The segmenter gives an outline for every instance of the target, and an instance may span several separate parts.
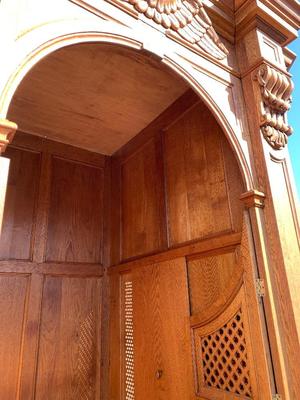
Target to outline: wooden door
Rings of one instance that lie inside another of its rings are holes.
[[[123,275],[123,284],[125,300],[123,303],[125,330],[125,360],[124,373],[127,378],[129,371],[132,378],[124,382],[124,399],[128,400],[135,399],[160,400],[175,399],[193,399],[193,378],[191,344],[189,327],[187,323],[189,319],[189,309],[185,262],[184,257],[173,260],[149,265],[136,269],[129,275]],[[127,330],[129,317],[132,315],[132,341],[133,345],[132,368],[128,356],[128,352],[131,348]],[[130,296],[132,296],[132,312],[128,314]]]
[[[152,258],[169,260],[151,262],[151,257],[140,261],[134,261],[118,268],[127,271],[121,274],[120,320],[122,365],[121,394],[113,398],[121,398],[125,400],[137,400],[146,398],[148,400],[180,399],[235,400],[242,399],[263,400],[270,398],[275,389],[273,385],[270,358],[260,299],[257,295],[255,284],[256,280],[254,264],[251,254],[251,242],[246,215],[242,239],[229,243],[228,238],[220,237],[216,242],[196,243]],[[181,253],[182,257],[176,258]]]
[[[14,147],[10,147],[4,155],[11,160],[0,247],[0,400],[79,400],[83,399],[92,400],[100,398],[100,350],[101,318],[103,189],[104,159],[97,155],[27,135],[17,135]]]

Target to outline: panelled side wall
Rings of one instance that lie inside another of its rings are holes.
[[[105,158],[101,156],[25,134],[17,134],[13,144],[4,155],[11,160],[0,247],[0,347],[0,372],[2,377],[0,385],[1,400],[58,399],[100,399],[101,324],[104,180]]]
[[[263,335],[262,311],[254,289],[255,270],[250,248],[251,235],[246,212],[242,208],[240,197],[244,190],[240,172],[232,151],[224,135],[207,107],[190,94],[189,102],[185,100],[177,111],[180,99],[112,158],[112,260],[113,266],[109,268],[110,282],[110,383],[107,400],[170,399],[243,399],[264,400],[271,397],[270,379],[267,360],[268,350]]]
[[[205,105],[188,92],[190,99],[183,104],[179,113],[176,102],[126,146],[113,157],[112,214],[114,244],[112,242],[112,263],[116,264],[138,257],[159,252],[193,241],[228,233],[241,231],[242,221],[242,205],[238,197],[243,193],[243,184],[237,163],[226,139],[215,119]]]

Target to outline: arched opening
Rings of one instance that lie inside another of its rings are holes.
[[[50,399],[178,399],[193,398],[197,394],[209,398],[248,398],[259,391],[255,374],[257,354],[248,341],[249,321],[258,322],[257,304],[248,315],[246,289],[253,291],[253,282],[243,281],[243,272],[251,274],[247,227],[239,197],[246,189],[233,151],[211,111],[187,84],[148,52],[104,44],[85,43],[62,48],[41,60],[25,77],[14,94],[7,117],[18,124],[19,131],[5,154],[11,162],[0,252],[0,270],[11,272],[2,278],[5,318],[11,329],[2,337],[15,348],[15,359],[7,373],[10,393],[21,392],[21,398]],[[220,360],[209,359],[217,340],[224,347]],[[16,367],[18,355],[22,353],[20,366]],[[15,310],[14,318],[10,318],[11,307]],[[263,339],[257,334],[257,344]]]

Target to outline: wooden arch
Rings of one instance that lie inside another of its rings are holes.
[[[254,190],[253,178],[246,151],[248,151],[248,144],[241,145],[241,140],[237,135],[234,128],[225,114],[203,84],[198,81],[191,65],[179,57],[175,53],[161,47],[152,45],[147,37],[142,37],[140,33],[112,22],[103,21],[99,23],[77,20],[75,21],[61,21],[40,26],[26,33],[17,40],[7,70],[2,74],[8,78],[0,83],[0,120],[5,122],[9,107],[17,88],[30,70],[42,59],[55,51],[64,47],[82,43],[108,43],[128,47],[137,51],[144,49],[153,54],[189,84],[204,102],[217,120],[230,143],[238,162],[245,185],[247,191]]]

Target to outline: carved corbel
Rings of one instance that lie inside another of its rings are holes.
[[[291,102],[291,95],[293,88],[293,84],[289,76],[266,64],[263,64],[258,70],[256,77],[261,90],[261,121],[260,125],[263,136],[272,147],[277,150],[284,148],[288,140],[288,136],[292,135],[293,129],[287,124],[287,111],[289,110]]]
[[[17,129],[17,125],[14,123],[8,120],[4,119],[0,119],[0,155],[5,152],[6,149],[8,144],[12,142],[15,133]]]

